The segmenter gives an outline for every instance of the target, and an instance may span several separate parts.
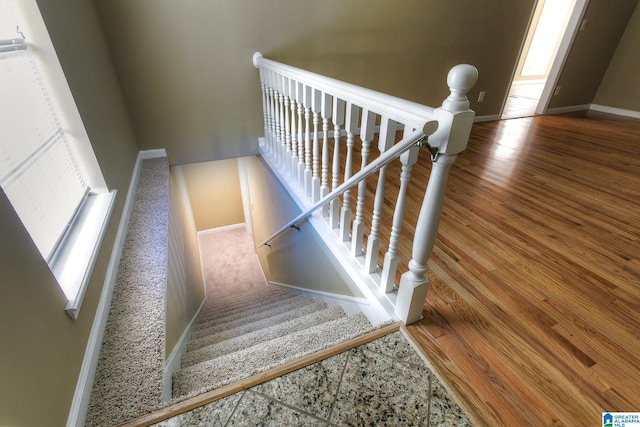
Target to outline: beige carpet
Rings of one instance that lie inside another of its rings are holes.
[[[113,295],[111,308],[105,331],[86,420],[86,426],[113,426],[157,409],[162,404],[163,372],[165,353],[165,307],[167,271],[168,188],[169,166],[166,158],[143,160],[141,168]]]
[[[341,307],[330,308],[324,303],[320,303],[266,283],[255,254],[253,240],[244,227],[233,227],[200,234],[199,239],[207,297],[207,301],[201,312],[181,361],[181,369],[173,376],[173,396],[176,401],[211,390],[242,379],[366,333],[374,329],[364,315],[347,316]]]
[[[189,349],[195,354],[185,356],[185,368],[177,373],[174,380],[176,387],[174,402],[267,369],[367,332],[373,328],[364,315],[346,317],[343,310],[297,296],[283,290],[267,285],[256,258],[251,236],[241,227],[202,235],[200,240],[207,297],[201,320]],[[166,296],[169,188],[168,183],[169,170],[166,158],[143,160],[127,232],[86,419],[86,426],[114,426],[160,409],[168,404],[162,401],[165,352],[165,304]]]
[[[175,373],[173,379],[173,391],[175,399],[184,399],[228,384],[286,363],[371,331],[373,327],[362,313],[347,317],[341,307],[328,308],[325,304],[317,304],[309,299],[296,297],[292,298],[285,298],[282,311],[296,314],[291,315],[292,319],[283,323],[273,320],[271,316],[262,316],[264,306],[260,300],[248,307],[241,307],[228,316],[224,316],[219,320],[206,320],[207,323],[215,322],[221,326],[220,333],[229,334],[224,329],[225,325],[259,314],[262,319],[247,323],[250,327],[248,332],[187,352],[182,358],[182,369]],[[318,306],[315,312],[300,316],[297,308],[314,305]],[[248,291],[244,293],[250,297],[254,291]]]
[[[266,282],[256,257],[252,236],[247,231],[243,225],[214,230],[199,234],[199,241],[205,286],[207,290],[208,299],[207,304],[215,304],[216,299],[236,294],[245,291],[265,286]]]

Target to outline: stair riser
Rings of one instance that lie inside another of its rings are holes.
[[[223,299],[215,299],[213,296],[210,301],[208,300],[202,310],[201,315],[216,313],[221,313],[227,311],[231,311],[239,309],[259,303],[261,301],[270,301],[297,296],[293,293],[272,288],[266,288],[263,290],[251,295],[238,294],[232,297],[228,297]]]
[[[230,328],[246,322],[252,322],[273,316],[306,305],[313,303],[313,301],[300,297],[287,300],[281,304],[272,304],[265,310],[255,310],[250,313],[245,315],[239,314],[203,323],[198,325],[194,328],[193,337],[198,338]]]
[[[197,326],[202,323],[219,320],[221,321],[226,317],[238,316],[240,314],[244,315],[252,311],[256,311],[270,306],[284,303],[285,301],[300,297],[294,294],[285,294],[287,295],[267,296],[263,299],[259,299],[245,305],[231,308],[221,307],[218,309],[208,309],[202,311],[199,316]]]
[[[197,339],[192,339],[187,345],[187,351],[193,351],[196,349],[223,341],[258,330],[264,323],[261,319],[253,322],[241,323],[233,328],[223,330],[217,333],[213,333]],[[319,311],[327,308],[326,303],[320,303],[314,302],[303,307],[273,316],[269,318],[271,325],[281,322],[285,322],[300,316]]]
[[[323,310],[266,328],[205,347],[199,349],[185,354],[182,359],[182,368],[194,365],[202,362],[206,360],[211,360],[233,352],[242,350],[257,345],[270,339],[274,339],[322,324],[342,317],[346,317],[346,315],[341,307],[336,307]]]
[[[358,314],[322,324],[306,330],[268,341],[256,346],[236,352],[183,369],[175,373],[173,379],[174,397],[203,392],[214,389],[257,373],[264,370],[280,365],[339,343],[346,339],[354,338],[371,330],[373,328],[364,315]]]

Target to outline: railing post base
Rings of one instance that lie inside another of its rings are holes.
[[[396,302],[395,314],[405,325],[413,323],[422,319],[422,313],[430,283],[427,277],[423,274],[421,278],[417,277],[410,271],[402,274]]]

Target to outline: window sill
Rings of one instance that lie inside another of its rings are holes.
[[[116,190],[110,192],[98,194],[89,194],[64,244],[54,262],[50,265],[51,269],[68,300],[65,311],[73,320],[77,320],[80,309],[99,249],[106,230],[115,200]]]

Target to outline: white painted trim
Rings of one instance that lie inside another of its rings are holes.
[[[140,151],[137,158],[141,159],[149,159],[154,158],[167,157],[167,154],[165,149],[153,149],[149,150]]]
[[[81,427],[85,425],[86,417],[103,337],[107,322],[121,257],[132,209],[132,205],[139,175],[141,162],[147,155],[144,150],[138,153],[133,171],[110,258],[100,298],[87,344],[85,354],[76,386],[67,422],[67,427]],[[163,157],[157,155],[153,157]]]
[[[250,190],[248,178],[248,170],[246,164],[246,157],[241,157],[237,159],[238,171],[242,198],[245,223],[248,233],[253,236],[254,234],[252,215],[251,204]]]
[[[390,321],[397,321],[397,319],[385,311],[371,304],[366,298],[362,298],[331,293],[322,291],[288,285],[276,282],[268,282],[268,285],[288,288],[297,294],[316,301],[325,303],[330,307],[340,306],[348,317],[357,313],[361,313],[365,315],[369,321],[374,327],[378,327],[388,323]]]
[[[256,261],[263,279],[265,284],[266,283],[268,287],[271,283],[267,278],[263,268],[258,255],[257,252],[255,253]],[[255,246],[255,241],[254,244]]]
[[[237,228],[246,228],[246,227],[245,223],[236,223],[238,224],[234,224],[213,228],[214,229],[202,230],[197,232],[198,236],[202,235],[211,234],[222,231],[229,230]]]
[[[640,118],[640,111],[630,110],[596,104],[590,104],[590,110],[622,116],[626,117],[635,118]]]
[[[168,358],[166,358],[163,371],[163,401],[168,402],[172,397],[172,377],[174,373],[180,369],[181,358],[186,349],[186,346],[190,339],[194,327],[198,317],[206,302],[204,298],[201,304],[182,334]]]
[[[78,317],[87,287],[92,274],[96,259],[109,223],[116,198],[117,190],[113,190],[109,192],[95,195],[89,195],[90,206],[83,206],[80,216],[74,224],[73,230],[69,238],[74,240],[67,241],[61,255],[52,266],[53,273],[61,283],[65,283],[69,280],[79,284],[77,293],[73,299],[69,299],[65,308],[66,313],[75,321]],[[79,265],[85,268],[78,269]]]
[[[560,107],[549,109],[545,111],[545,114],[551,115],[556,114],[561,114],[571,112],[589,110],[591,105],[592,104],[585,104],[581,105],[569,106],[564,107]]]
[[[548,107],[559,80],[563,69],[572,47],[590,0],[576,0],[564,33],[563,35],[547,78],[546,82],[535,110],[535,114],[556,114],[549,111]],[[555,108],[550,110],[556,110]]]
[[[313,289],[290,285],[272,281],[268,281],[269,284],[275,286],[283,287],[306,293],[314,294],[323,297],[335,299],[368,306],[369,302],[366,298],[337,294],[332,293]]]
[[[474,119],[474,123],[484,122],[491,121],[496,121],[501,119],[501,115],[498,114],[496,115],[476,116]]]

